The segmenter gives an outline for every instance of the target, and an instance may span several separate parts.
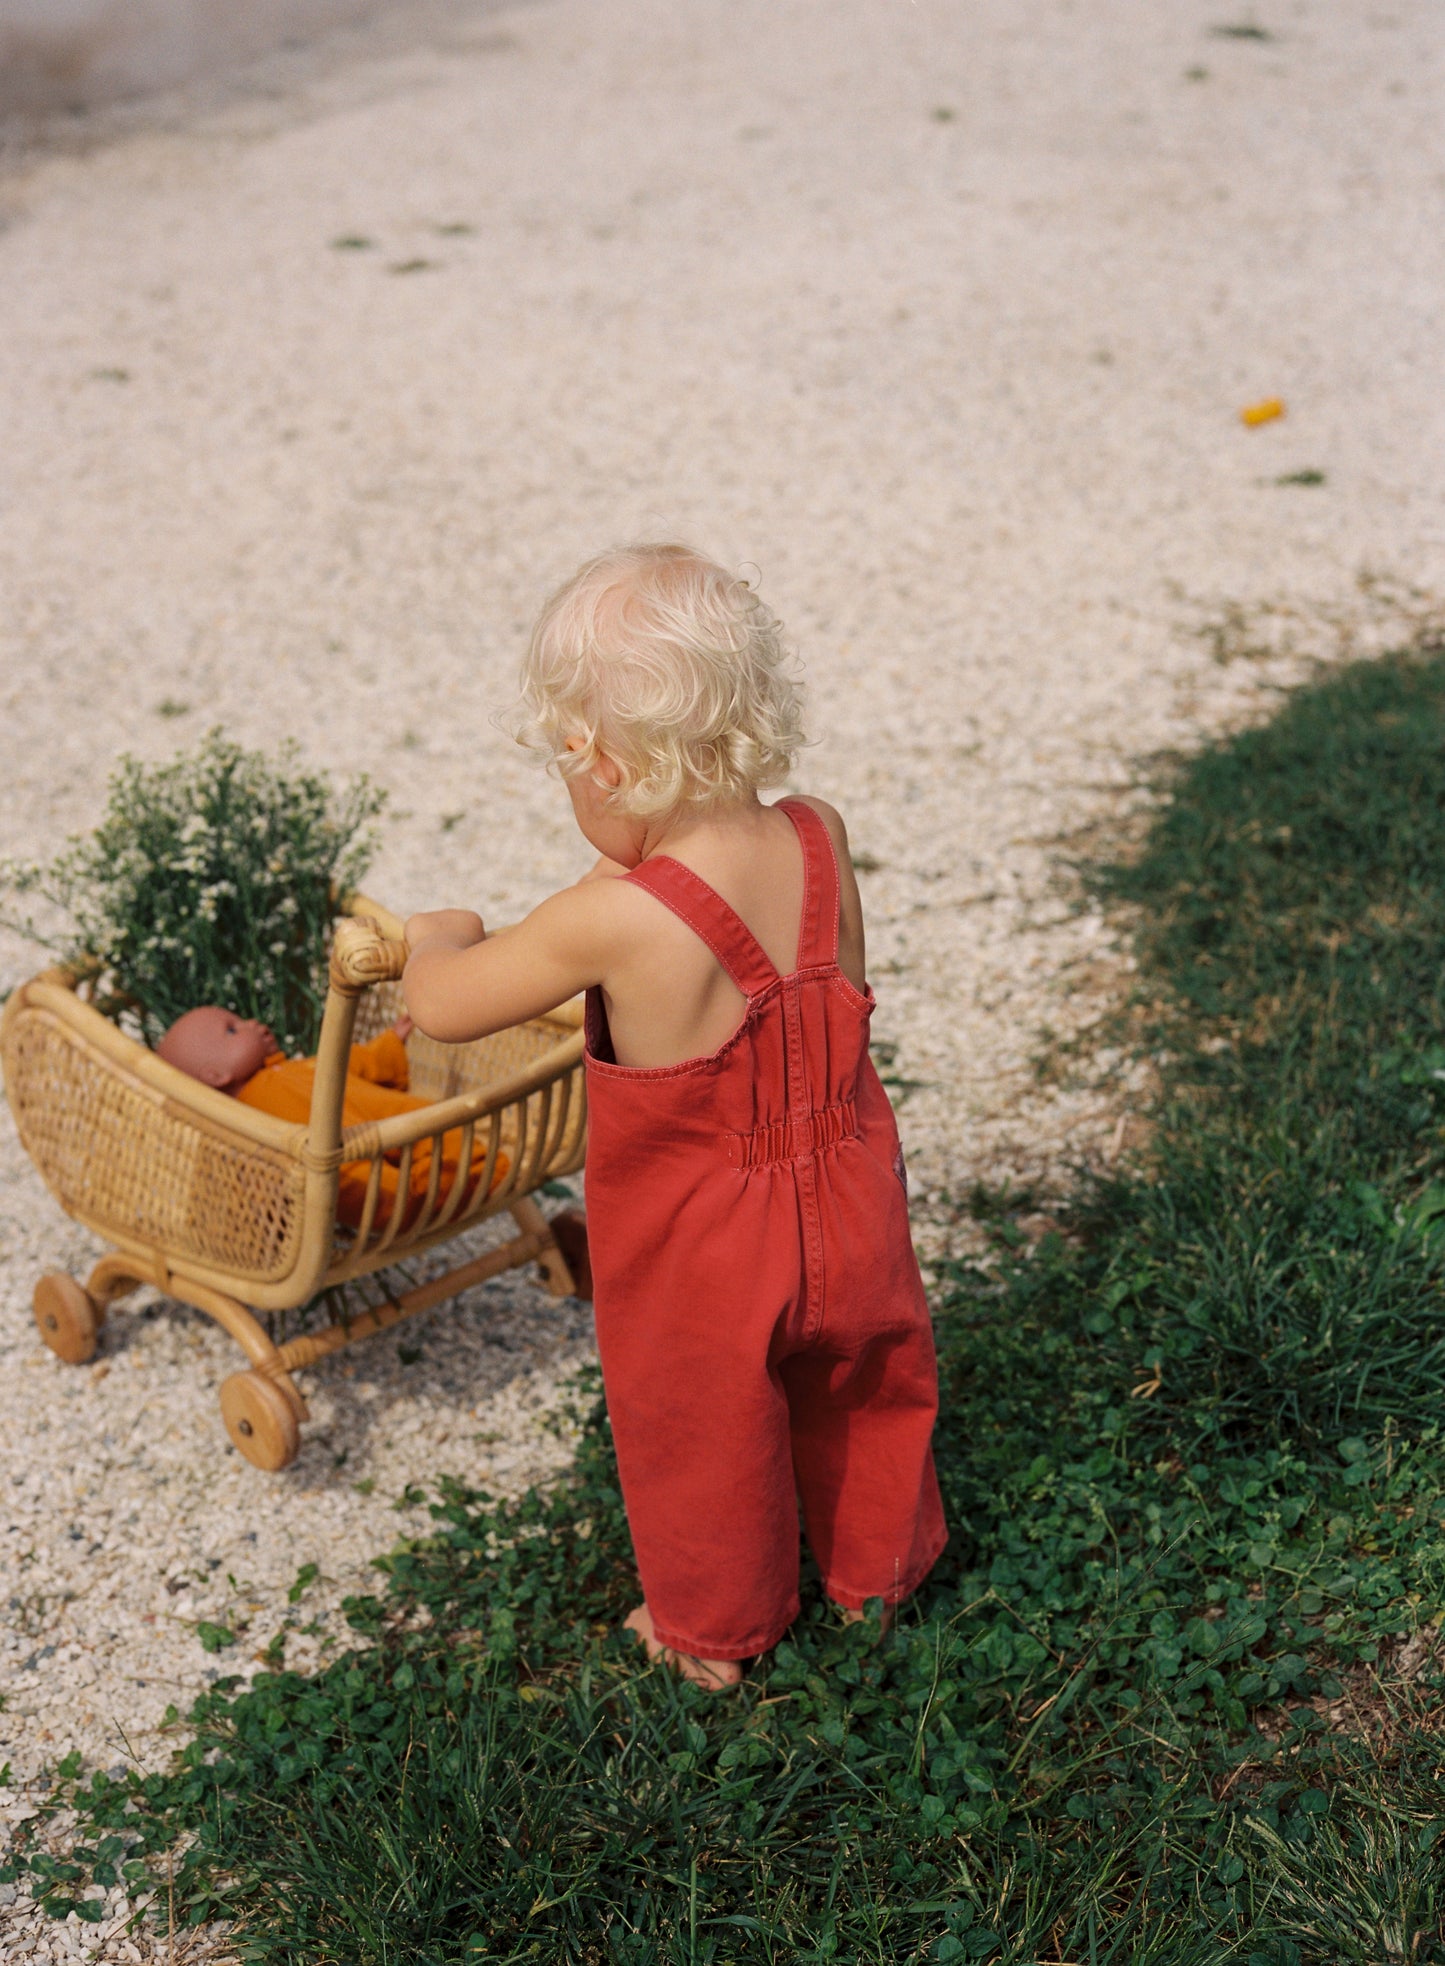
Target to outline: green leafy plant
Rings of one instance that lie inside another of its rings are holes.
[[[76,966],[97,971],[96,1001],[113,1015],[131,1011],[150,1042],[187,1009],[214,1002],[267,1023],[287,1050],[314,1049],[324,991],[324,964],[335,894],[356,884],[370,860],[385,795],[362,776],[337,789],[325,773],[301,769],[295,745],[287,744],[274,759],[248,751],[213,730],[193,753],[157,765],[122,756],[111,776],[105,813],[93,834],[74,837],[50,864],[0,863],[0,886],[21,901],[48,903],[52,918],[69,918],[69,932],[47,935],[32,915],[5,914],[4,921]]]

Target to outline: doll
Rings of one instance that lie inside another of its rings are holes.
[[[292,1123],[304,1124],[310,1116],[316,1060],[286,1058],[266,1024],[210,1004],[189,1011],[169,1027],[155,1049],[163,1061],[251,1107]],[[429,1102],[411,1095],[405,1042],[413,1023],[405,1016],[369,1042],[351,1047],[343,1101],[342,1126],[348,1128],[424,1109]],[[338,1220],[355,1228],[362,1219],[372,1162],[366,1158],[341,1165],[337,1208]],[[404,1226],[415,1218],[430,1183],[433,1144],[425,1139],[413,1148]],[[400,1151],[392,1149],[384,1156],[374,1225],[380,1228],[389,1220],[398,1191]],[[457,1173],[461,1129],[453,1129],[444,1136],[439,1198],[445,1200]],[[481,1178],[487,1158],[485,1140],[473,1144],[469,1184]],[[493,1169],[493,1185],[504,1177],[510,1163],[499,1153]]]

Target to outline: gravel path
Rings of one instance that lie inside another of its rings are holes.
[[[374,891],[400,908],[462,902],[510,918],[585,864],[563,797],[492,728],[539,597],[588,550],[639,532],[686,535],[733,562],[753,560],[808,663],[817,743],[799,782],[843,805],[864,867],[880,1038],[894,1047],[926,1249],[948,1233],[943,1196],[977,1178],[1059,1177],[1070,1158],[1116,1146],[1130,1091],[1102,1059],[1081,1084],[1039,1085],[1029,1063],[1042,1032],[1082,1029],[1118,985],[1121,960],[1099,920],[1072,912],[1060,867],[1136,796],[1137,760],[1249,714],[1310,653],[1379,645],[1433,615],[1445,586],[1445,396],[1440,389],[1442,28],[1432,0],[1365,13],[1341,0],[1269,0],[1246,38],[1224,0],[981,0],[963,12],[948,0],[545,0],[449,9],[254,70],[245,85],[171,101],[13,161],[0,179],[0,688],[6,851],[43,853],[94,818],[117,750],[164,756],[218,721],[247,743],[295,732],[312,761],[373,771],[396,804]],[[313,1375],[317,1417],[294,1469],[266,1477],[226,1448],[214,1395],[234,1356],[201,1318],[160,1300],[116,1315],[91,1368],[65,1368],[35,1343],[28,1298],[37,1271],[88,1266],[92,1244],[52,1203],[0,1122],[0,1478],[5,1494],[0,1757],[24,1780],[74,1745],[99,1765],[164,1756],[163,1713],[285,1630],[296,1663],[337,1641],[336,1605],[393,1539],[427,1523],[396,1498],[442,1469],[516,1486],[566,1455],[544,1418],[589,1339],[585,1311],[509,1281],[425,1320],[411,1365],[385,1340]],[[1238,408],[1277,393],[1287,418],[1247,431]],[[214,1658],[197,1641],[202,1620],[242,1634]],[[35,966],[1,943],[0,985]],[[321,1573],[293,1606],[286,1591],[306,1563]]]

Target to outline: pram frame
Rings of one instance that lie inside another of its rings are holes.
[[[443,1080],[461,1079],[464,1088],[378,1123],[343,1128],[342,1109],[349,1052],[363,1004],[379,1029],[406,958],[400,920],[376,902],[354,895],[335,928],[309,1117],[296,1126],[242,1104],[170,1067],[86,1001],[86,976],[54,968],[13,991],[0,1022],[6,1085],[22,1141],[60,1205],[110,1246],[83,1284],[60,1272],[39,1279],[33,1301],[41,1338],[61,1357],[79,1364],[92,1356],[107,1309],[139,1286],[149,1285],[211,1316],[242,1347],[250,1366],[224,1380],[219,1396],[228,1435],[246,1460],[273,1471],[295,1459],[308,1406],[293,1373],[505,1270],[536,1261],[553,1296],[573,1291],[573,1274],[532,1191],[582,1165],[586,1139],[581,1006],[576,1002],[475,1046],[445,1048],[412,1040],[412,1049],[447,1057]],[[430,1249],[506,1207],[518,1230],[508,1241],[353,1316],[279,1343],[257,1314],[281,1313]],[[99,1116],[88,1155],[55,1097],[57,1078],[82,1087]],[[336,1223],[342,1164],[369,1163],[366,1203],[354,1230]],[[492,1049],[533,1054],[498,1077],[470,1083]],[[431,1167],[419,1205],[409,1198],[413,1158],[428,1141]],[[201,1187],[208,1179],[227,1230],[208,1234]],[[389,1210],[380,1206],[383,1165],[391,1154],[397,1189]],[[442,1138],[459,1135],[454,1176],[444,1185]],[[251,1251],[243,1262],[226,1256],[226,1233]],[[141,1164],[149,1140],[159,1169]],[[485,1159],[475,1179],[470,1172],[478,1146]]]

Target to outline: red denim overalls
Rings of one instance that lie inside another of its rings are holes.
[[[588,1145],[586,1191],[599,1351],[640,1578],[658,1638],[678,1651],[713,1659],[745,1659],[774,1645],[799,1611],[797,1500],[830,1597],[854,1609],[875,1595],[894,1603],[915,1589],[947,1540],[930,1447],[938,1390],[931,1327],[911,1239],[896,1122],[867,1050],[872,994],[861,995],[837,967],[839,884],[831,837],[811,807],[783,800],[804,852],[805,884],[797,970],[782,977],[739,917],[707,883],[675,859],[658,855],[629,874],[699,935],[748,998],[741,1025],[716,1053],[658,1069],[616,1064],[600,991],[589,991],[587,1014]]]

